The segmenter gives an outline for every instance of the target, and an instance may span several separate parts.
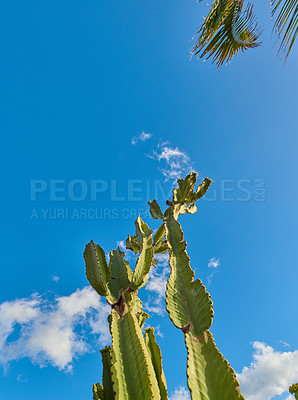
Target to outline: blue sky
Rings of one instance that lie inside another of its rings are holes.
[[[44,400],[92,398],[91,387],[101,376],[99,349],[109,341],[105,323],[108,309],[87,286],[82,255],[86,243],[92,238],[108,252],[134,231],[134,221],[137,211],[155,229],[157,224],[146,213],[148,200],[156,196],[162,203],[173,186],[173,170],[177,176],[196,169],[201,180],[206,176],[215,180],[205,199],[200,201],[198,214],[181,217],[193,269],[211,293],[215,309],[215,317],[212,329],[217,345],[237,372],[248,400],[273,399],[278,393],[285,400],[288,381],[298,381],[297,300],[297,200],[298,190],[297,145],[297,45],[293,50],[284,69],[282,60],[276,57],[269,4],[256,4],[258,19],[264,28],[263,47],[237,56],[231,64],[218,72],[210,63],[190,59],[191,40],[206,8],[203,3],[170,1],[159,2],[121,1],[35,1],[25,2],[12,0],[3,5],[0,17],[1,45],[0,84],[1,120],[1,199],[0,364],[0,399],[38,400],[41,392]],[[167,272],[166,260],[161,260],[158,269],[150,278],[149,290],[143,290],[141,295],[146,307],[152,311],[150,322],[158,331],[171,400],[186,400],[185,351],[182,337],[163,312],[163,287]],[[141,189],[132,193],[132,187]]]

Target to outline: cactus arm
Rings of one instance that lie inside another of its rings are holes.
[[[104,396],[104,393],[103,388],[100,383],[97,383],[93,385],[93,400],[106,400]]]
[[[111,347],[108,346],[101,350],[102,361],[103,367],[103,385],[104,399],[107,400],[114,400],[115,398],[112,379],[111,369],[112,355],[112,351],[113,351]]]
[[[134,254],[138,254],[140,249],[140,245],[137,240],[136,236],[132,236],[128,235],[128,238],[126,240],[126,249],[130,250],[134,252]]]
[[[112,371],[115,378],[114,386],[115,400],[130,400],[134,399],[155,400],[160,400],[160,394],[158,384],[152,363],[145,344],[141,329],[136,316],[128,312],[121,318],[115,310],[112,310],[112,320],[111,329],[112,333],[113,353],[115,358],[112,364]]]
[[[197,175],[195,172],[191,172],[185,179],[178,179],[178,188],[173,189],[173,194],[172,201],[167,201],[167,205],[173,208],[173,214],[175,219],[177,219],[179,215],[186,213],[195,213],[197,210],[195,203],[198,200],[206,193],[210,186],[212,182],[212,180],[206,177],[203,182],[198,187],[194,192]],[[160,219],[164,220],[165,216],[162,212],[156,200],[147,202],[149,203],[151,216],[155,219]]]
[[[189,334],[185,334],[185,341],[188,353],[187,364],[187,371],[188,385],[191,392],[191,399],[196,400],[245,400],[239,390],[239,385],[234,371],[216,347],[212,336],[210,332],[206,331],[205,335],[199,340],[194,340]]]
[[[139,323],[139,325],[141,329],[142,330],[146,321],[149,317],[149,314],[143,311],[142,311],[137,314],[137,319]]]
[[[162,365],[162,358],[160,349],[156,342],[154,332],[154,328],[149,328],[145,330],[145,343],[149,353],[151,357],[152,363],[154,368],[160,391],[160,400],[167,400],[168,398],[166,381]]]
[[[195,186],[197,174],[195,172],[191,172],[185,179],[178,179],[178,188],[173,189],[173,198],[172,200],[173,204],[181,204],[185,202],[188,197],[192,194]]]
[[[200,338],[211,325],[213,316],[212,302],[208,293],[200,280],[193,281],[194,277],[194,273],[190,266],[190,260],[186,251],[186,243],[183,239],[183,234],[179,222],[174,219],[173,214],[168,212],[165,224],[166,228],[166,239],[170,254],[169,262],[171,267],[171,272],[167,283],[166,300],[167,310],[171,319],[175,326],[185,332],[189,332],[195,337]]]
[[[239,390],[239,384],[232,369],[215,346],[212,336],[208,330],[212,322],[213,312],[212,303],[209,295],[205,288],[199,280],[193,281],[194,274],[189,265],[189,258],[186,252],[186,243],[183,239],[183,234],[179,223],[173,218],[173,210],[168,209],[166,223],[166,239],[170,254],[169,262],[171,267],[171,273],[168,282],[166,296],[167,310],[171,319],[176,327],[180,328],[184,333],[188,356],[187,372],[188,382],[192,400],[244,400]]]
[[[193,203],[198,200],[206,193],[210,186],[212,182],[212,180],[206,177],[203,181],[194,192],[194,188],[196,183],[197,175],[195,172],[191,172],[185,179],[178,179],[178,188],[173,189],[173,195],[172,202],[174,205],[179,204],[188,204]]]
[[[140,250],[140,254],[137,260],[130,287],[132,290],[136,290],[142,287],[147,282],[151,265],[152,265],[153,255],[152,235],[152,231],[146,223],[145,224],[139,216],[136,222],[137,237],[140,237],[141,246]]]
[[[129,287],[132,276],[132,272],[127,261],[124,258],[124,254],[119,248],[116,250],[112,250],[110,253],[110,261],[109,266],[111,273],[111,279],[109,283],[109,289],[115,299],[119,299],[119,297],[123,291],[124,291]]]
[[[192,172],[184,179],[178,179],[178,188],[174,188],[173,194],[172,203],[174,207],[174,216],[176,220],[179,215],[186,213],[195,213],[197,210],[195,203],[198,200],[206,193],[210,186],[212,182],[212,180],[206,177],[203,182],[198,187],[194,192],[197,175],[196,173]]]
[[[156,200],[152,200],[154,201],[149,201],[148,203],[150,207],[150,212],[153,219],[163,219],[163,214]]]
[[[188,204],[196,201],[203,197],[209,188],[212,182],[212,180],[208,178],[205,178],[203,182],[198,187],[194,193],[192,193],[187,201]]]
[[[153,243],[154,254],[164,254],[167,250],[167,246],[164,240],[165,236],[165,228],[163,223],[158,229],[153,238],[154,242]]]
[[[177,219],[179,215],[185,212],[196,212],[195,201],[205,193],[210,185],[211,181],[207,177],[194,193],[195,175],[191,174],[184,180],[178,181],[179,186],[174,193],[172,202],[168,202],[169,207],[164,214],[163,219],[165,224],[166,240],[170,255],[169,262],[171,270],[167,285],[166,298],[167,310],[171,319],[175,326],[183,331],[188,354],[187,370],[188,382],[192,400],[245,400],[239,390],[239,384],[233,370],[216,347],[209,329],[212,323],[213,315],[212,302],[208,293],[200,280],[194,280],[194,273],[190,266],[190,260],[186,251],[186,245],[181,227]]]
[[[296,383],[292,385],[289,388],[289,392],[292,394],[294,394],[296,400],[298,400],[298,383]]]
[[[154,240],[154,244],[156,245],[162,241],[164,239],[165,235],[165,231],[164,224],[162,224],[158,229],[154,235],[153,240]]]
[[[108,285],[109,280],[110,282],[110,272],[106,261],[105,254],[102,248],[98,245],[91,241],[86,247],[84,252],[84,256],[86,268],[86,273],[88,281],[100,296],[108,296],[109,292]]]

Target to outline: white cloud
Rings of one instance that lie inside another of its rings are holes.
[[[148,312],[152,312],[161,315],[165,315],[165,303],[164,301],[167,281],[170,270],[168,263],[169,257],[167,253],[165,254],[160,254],[154,255],[158,263],[156,268],[151,268],[148,281],[145,287],[146,290],[152,292],[154,296],[149,296],[148,300],[144,307]]]
[[[152,136],[152,134],[151,133],[147,133],[143,131],[142,131],[140,135],[134,136],[131,141],[131,144],[135,145],[137,142],[141,141],[143,142],[150,139]]]
[[[183,178],[190,172],[194,171],[191,160],[187,153],[183,152],[177,147],[174,148],[169,146],[170,145],[166,142],[158,145],[158,151],[153,151],[153,155],[148,155],[148,157],[158,160],[161,163],[165,165],[159,169],[165,177],[165,181],[172,180],[176,181],[179,178]]]
[[[56,283],[58,283],[60,281],[60,277],[55,275],[52,277],[52,280]]]
[[[29,298],[5,302],[0,305],[0,363],[5,365],[11,361],[27,357],[34,363],[43,366],[50,364],[60,369],[71,370],[71,363],[76,356],[92,350],[84,339],[83,332],[78,333],[76,329],[85,328],[99,337],[100,344],[105,346],[109,341],[108,325],[106,320],[109,313],[109,306],[103,303],[95,291],[88,286],[73,293],[69,296],[58,297],[52,302],[36,293]],[[16,338],[12,339],[15,334]]]
[[[170,396],[169,400],[190,400],[190,395],[188,390],[184,387],[178,387],[180,388],[176,388],[174,393]]]
[[[23,324],[28,324],[37,317],[38,313],[38,305],[40,301],[37,295],[33,294],[31,299],[23,299],[17,300],[13,302],[6,302],[1,304],[0,309],[0,349],[2,349],[5,344],[8,337],[13,330],[13,328],[16,323]],[[0,356],[0,361],[1,359],[2,353]]]
[[[214,275],[217,271],[218,267],[220,266],[220,262],[219,258],[214,257],[210,259],[208,264],[208,268],[213,269],[213,270],[209,275],[207,278],[208,284],[209,285],[211,285],[212,281],[212,279]]]
[[[160,327],[160,325],[156,325],[158,326],[154,326],[155,336],[157,336],[163,338],[164,336],[164,335]]]
[[[208,264],[208,268],[215,268],[215,269],[219,267],[220,265],[220,260],[217,258],[214,257],[210,259]]]
[[[17,381],[24,383],[24,382],[28,382],[28,381],[27,377],[22,374],[19,374],[17,377]]]
[[[253,345],[255,351],[253,355],[253,361],[249,367],[244,367],[241,373],[237,375],[237,377],[240,383],[240,389],[247,400],[267,400],[271,399],[275,396],[284,394],[288,395],[288,389],[291,384],[298,381],[298,350],[291,352],[279,352],[264,343],[258,342],[254,342]],[[291,396],[286,399],[293,399]]]

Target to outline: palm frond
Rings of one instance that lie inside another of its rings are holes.
[[[290,52],[295,41],[296,37],[298,33],[298,0],[273,0],[272,4],[273,6],[272,14],[275,15],[279,10],[279,13],[276,19],[274,26],[279,36],[284,32],[284,33],[279,50],[279,52],[286,52],[285,58],[286,60]]]
[[[199,58],[208,58],[213,57],[211,62],[215,62],[219,68],[226,62],[227,63],[237,54],[239,50],[243,51],[249,48],[253,48],[257,47],[262,43],[258,42],[261,32],[257,24],[252,5],[248,4],[247,8],[242,12],[243,0],[216,0],[213,5],[211,10],[206,19],[197,33],[198,37],[193,53]]]
[[[215,32],[217,31],[225,17],[226,17],[228,11],[231,6],[231,0],[215,0],[215,1],[209,13],[201,27],[198,33],[200,35],[200,39],[202,40],[206,39],[210,36]]]

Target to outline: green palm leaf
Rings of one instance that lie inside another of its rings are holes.
[[[198,38],[193,53],[199,58],[204,58],[208,59],[213,56],[212,62],[215,62],[219,68],[226,62],[227,63],[237,54],[239,50],[243,51],[248,49],[257,47],[261,44],[258,40],[262,32],[257,24],[252,5],[248,4],[247,8],[243,11],[243,0],[216,0],[214,3],[210,12],[202,26],[198,32]]]
[[[279,52],[286,52],[286,60],[295,41],[296,37],[298,33],[298,0],[273,0],[272,4],[274,5],[273,12],[273,16],[278,10],[279,13],[275,22],[274,26],[279,36],[284,33],[280,47]]]

